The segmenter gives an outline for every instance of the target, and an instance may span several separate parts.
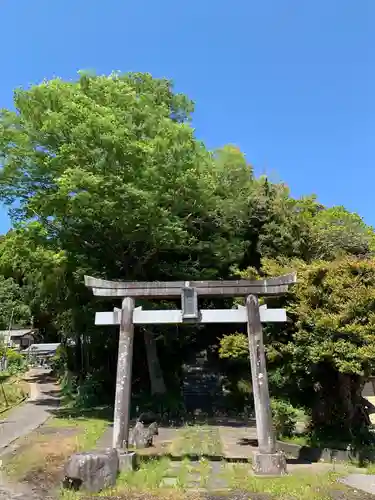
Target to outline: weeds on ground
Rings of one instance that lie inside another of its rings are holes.
[[[222,456],[222,446],[218,429],[213,427],[205,426],[187,426],[183,428],[176,430],[177,436],[173,441],[170,447],[170,453],[175,456],[184,456],[188,455],[201,456],[213,456],[218,457]]]
[[[9,376],[5,377],[3,376],[0,380],[0,413],[3,413],[16,405],[26,398],[27,394],[27,386],[24,381],[21,380],[16,377],[11,377]]]
[[[201,488],[207,488],[210,476],[211,471],[211,467],[209,462],[206,458],[201,458],[199,462],[198,468],[198,472],[200,476],[200,484]]]
[[[135,499],[139,498],[145,500],[150,498],[181,500],[185,499],[186,485],[189,473],[189,460],[184,460],[180,469],[176,477],[175,487],[168,487],[163,484],[164,479],[169,476],[168,472],[170,464],[169,458],[163,458],[159,460],[155,459],[142,463],[137,471],[122,472],[118,477],[115,488],[110,488],[98,494],[97,498]],[[66,490],[61,490],[60,497],[61,500],[82,500],[87,498],[84,492],[77,492]]]
[[[79,420],[51,418],[48,422],[36,431],[25,437],[18,440],[16,452],[5,460],[5,473],[13,480],[25,480],[37,484],[47,484],[55,486],[59,483],[63,465],[70,455],[76,452],[93,448],[99,438],[103,433],[107,425],[106,421],[95,419],[85,419]]]
[[[189,459],[185,458],[181,463],[181,467],[179,469],[177,474],[177,478],[176,487],[182,490],[186,490],[189,477],[189,475],[192,471],[192,468]]]
[[[74,451],[83,451],[95,447],[96,443],[106,429],[108,424],[105,420],[93,418],[71,419],[54,418],[49,420],[48,425],[54,428],[69,429],[77,429],[76,450]]]
[[[305,434],[294,434],[296,435],[288,436],[283,436],[279,439],[283,442],[289,443],[301,446],[310,446],[310,444],[309,435]]]
[[[292,475],[276,478],[265,477],[261,478],[252,476],[248,466],[241,464],[231,465],[227,464],[223,473],[231,491],[241,491],[249,494],[251,498],[262,498],[272,500],[303,500],[360,499],[369,498],[364,494],[354,494],[338,481],[340,475],[332,472],[320,474],[316,474],[312,472],[296,472]],[[201,462],[198,467],[192,467],[188,460],[184,460],[176,474],[173,486],[165,483],[165,477],[170,478],[170,462],[167,458],[160,460],[151,460],[142,464],[138,471],[120,474],[116,487],[102,492],[97,495],[98,499],[135,500],[172,499],[177,500],[187,499],[202,500],[208,496],[202,491],[189,491],[188,487],[190,472],[196,473],[202,466],[202,481],[200,487],[204,489],[207,487],[207,463]],[[60,500],[85,500],[89,498],[87,494],[68,491],[62,491]],[[222,492],[220,497],[225,498],[225,492]]]
[[[333,494],[345,491],[346,487],[338,482],[340,475],[331,471],[323,474],[317,474],[312,471],[310,473],[302,472],[298,472],[278,478],[256,477],[250,473],[248,466],[238,464],[228,466],[225,475],[227,481],[230,488],[234,490],[240,490],[255,493],[269,494],[273,498],[280,500],[325,500],[333,498]]]
[[[144,490],[154,490],[160,487],[168,469],[170,461],[164,458],[159,460],[154,459],[140,465],[139,470],[135,472],[131,471],[120,474],[117,483],[117,491],[129,489]]]

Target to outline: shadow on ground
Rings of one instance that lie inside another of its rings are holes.
[[[51,408],[58,408],[60,404],[60,402],[58,398],[43,397],[43,398],[32,401],[32,404],[36,406],[45,406]],[[52,409],[51,412],[52,414]]]
[[[96,407],[87,409],[78,407],[60,407],[52,410],[51,413],[56,418],[82,418],[102,420],[108,421],[112,420],[113,416],[113,409],[110,407]]]
[[[52,384],[56,383],[56,377],[51,374],[51,372],[46,370],[45,372],[41,372],[36,374],[26,376],[25,379],[27,382],[43,384],[51,383]]]

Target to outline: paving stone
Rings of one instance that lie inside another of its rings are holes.
[[[225,478],[221,477],[211,477],[208,484],[208,489],[211,490],[219,490],[226,489],[229,487],[228,482]]]
[[[375,494],[375,475],[357,474],[352,474],[342,479],[341,482],[348,486],[361,490],[368,493]]]
[[[210,478],[208,484],[208,490],[219,490],[228,488],[228,483],[224,476],[225,470],[223,464],[216,462],[211,462],[211,471]]]
[[[212,494],[208,493],[204,498],[204,500],[271,500],[271,496],[267,494],[256,494],[244,492],[230,492],[223,494]]]
[[[178,478],[176,477],[164,477],[162,481],[162,486],[169,487],[173,487],[177,485],[178,483]]]
[[[178,470],[185,465],[184,464],[184,463],[180,461],[171,461],[169,465],[170,469]],[[191,464],[189,461],[189,465]]]

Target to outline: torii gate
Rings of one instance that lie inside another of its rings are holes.
[[[97,312],[95,320],[95,325],[120,325],[113,434],[113,448],[120,450],[128,448],[133,347],[134,324],[207,323],[247,323],[248,337],[259,453],[254,456],[254,470],[260,474],[282,474],[286,469],[285,457],[276,452],[276,444],[273,430],[262,328],[261,322],[286,322],[286,311],[282,309],[269,309],[265,306],[259,306],[258,296],[277,296],[287,292],[289,285],[296,283],[296,275],[294,273],[278,277],[260,280],[144,282],[122,282],[108,281],[85,276],[85,283],[93,292],[94,296],[117,298],[122,298],[122,308],[109,312]],[[246,306],[240,306],[236,309],[198,309],[198,297],[246,297]],[[140,307],[135,308],[135,299],[175,299],[181,297],[182,310],[144,310]]]

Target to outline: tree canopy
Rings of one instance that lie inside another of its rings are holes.
[[[220,186],[231,193],[250,176],[246,162],[231,161],[235,155],[219,153],[214,161],[211,154],[196,140],[188,119],[194,106],[185,96],[173,93],[169,81],[154,79],[145,73],[91,78],[83,75],[78,82],[50,81],[15,94],[16,112],[4,111],[1,116],[0,145],[4,159],[0,182],[0,194],[5,201],[18,204],[12,212],[15,221],[23,222],[37,220],[51,239],[84,267],[110,277],[136,279],[145,276],[156,279],[195,273],[216,274],[237,257],[237,245],[232,244],[233,219]]]

